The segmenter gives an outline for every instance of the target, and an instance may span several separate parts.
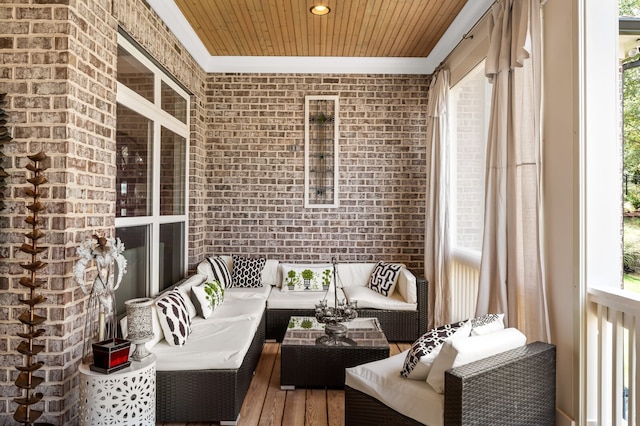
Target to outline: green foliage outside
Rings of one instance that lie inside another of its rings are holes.
[[[624,126],[623,130],[624,148],[624,171],[626,175],[632,177],[636,175],[640,175],[640,67],[633,67],[625,70],[623,77],[623,94],[624,110],[623,114]],[[640,16],[640,0],[619,0],[619,16],[625,16],[636,17]],[[631,189],[625,199],[633,210],[638,210],[640,207],[640,181],[637,182],[631,177]],[[640,60],[640,55],[637,55],[624,61],[630,63]]]
[[[627,178],[624,196],[625,205],[624,209],[628,212],[635,212],[640,210],[640,66],[625,69],[623,76],[623,130],[624,152],[624,173]],[[631,291],[640,292],[640,217],[624,217],[624,250],[623,255],[624,277],[624,288]],[[640,17],[640,0],[619,0],[619,16],[634,17]],[[624,63],[632,63],[640,60],[640,54],[634,57],[626,59]]]
[[[634,17],[640,17],[640,0],[619,0],[619,16]]]
[[[628,290],[640,293],[640,218],[636,217],[625,217],[624,222],[624,251],[623,255],[624,271],[624,288]]]

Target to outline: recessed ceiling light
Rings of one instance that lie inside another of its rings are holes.
[[[310,11],[312,14],[320,16],[329,14],[331,9],[326,6],[320,5],[316,5],[311,8]]]

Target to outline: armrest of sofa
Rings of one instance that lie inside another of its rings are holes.
[[[416,277],[416,281],[418,313],[419,317],[418,320],[419,322],[418,337],[424,335],[428,330],[428,281],[424,277],[414,274]]]
[[[535,342],[520,348],[512,350],[452,369],[445,372],[445,404],[444,425],[491,424],[504,424],[508,418],[511,424],[542,425],[555,424],[556,380],[556,349],[554,345],[541,342]]]

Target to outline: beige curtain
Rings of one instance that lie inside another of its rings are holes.
[[[427,118],[428,122],[427,137],[428,150],[430,154],[428,163],[430,172],[427,199],[427,209],[425,241],[425,276],[429,283],[429,292],[430,310],[433,314],[429,321],[431,327],[449,323],[451,318],[451,291],[449,285],[449,215],[449,154],[447,109],[449,90],[449,70],[441,70],[432,77],[429,92]]]
[[[540,113],[541,109],[540,88],[540,0],[500,0],[491,8],[490,45],[485,70],[493,85],[491,112],[488,135],[485,205],[485,221],[477,309],[477,315],[491,312],[504,313],[508,326],[516,327],[526,335],[529,341],[550,341],[546,298],[542,236]]]

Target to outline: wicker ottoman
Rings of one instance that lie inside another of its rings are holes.
[[[281,347],[281,389],[293,389],[297,387],[344,388],[345,376],[345,368],[389,357],[389,344],[376,318],[359,318],[348,324],[349,328],[346,335],[351,344],[337,345],[316,344],[316,339],[327,335],[312,317],[291,317],[291,327],[287,329]],[[301,325],[305,320],[310,321]]]

